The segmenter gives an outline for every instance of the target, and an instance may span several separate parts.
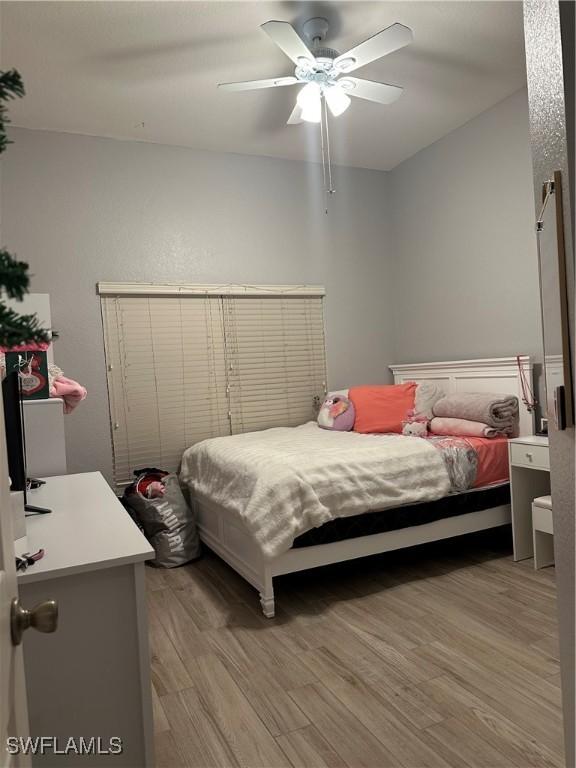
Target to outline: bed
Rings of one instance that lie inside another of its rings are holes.
[[[264,616],[271,618],[275,612],[273,580],[275,576],[505,525],[510,522],[509,488],[502,465],[507,465],[507,441],[479,440],[469,447],[479,461],[493,468],[478,485],[455,487],[446,470],[444,446],[414,437],[327,432],[312,424],[216,439],[188,450],[183,456],[182,479],[191,486],[202,541],[258,590]],[[520,401],[520,435],[534,434],[533,416],[522,403],[522,379],[516,358],[493,359],[391,366],[395,383],[432,381],[446,393],[465,391],[516,394]],[[528,357],[521,357],[522,369],[531,380],[533,367]],[[387,466],[385,483],[378,473],[380,466]],[[327,514],[327,509],[338,509],[336,518]]]

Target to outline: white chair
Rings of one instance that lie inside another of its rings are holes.
[[[548,566],[554,565],[553,526],[553,520],[551,496],[547,495],[534,499],[532,506],[533,541],[534,553],[534,568],[539,569]]]

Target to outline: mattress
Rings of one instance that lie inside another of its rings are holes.
[[[448,518],[492,508],[510,503],[510,487],[508,482],[450,495],[434,501],[415,504],[344,518],[337,518],[301,535],[294,540],[293,548],[301,548],[331,543],[425,524]]]
[[[322,430],[314,421],[297,427],[278,428],[205,440],[188,449],[183,456],[180,478],[188,486],[192,499],[217,505],[222,512],[244,525],[266,558],[276,557],[291,548],[296,538],[335,519],[376,514],[380,511],[435,501],[454,493],[466,491],[481,483],[507,479],[500,476],[507,467],[507,442],[477,438],[434,437],[430,439],[397,435],[378,435]]]
[[[452,485],[447,467],[456,465],[458,457],[474,453],[468,445],[464,451],[448,447],[449,462],[429,440],[398,435],[339,432],[322,429],[314,422],[294,427],[280,427],[261,431],[214,438],[200,442],[185,451],[182,460],[180,479],[189,488],[191,500],[217,505],[222,515],[242,524],[266,558],[273,558],[290,549],[296,537],[335,518],[441,498],[450,492]],[[466,469],[452,474],[468,477],[470,461],[465,461]]]

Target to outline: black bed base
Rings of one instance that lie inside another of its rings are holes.
[[[293,548],[300,548],[321,545],[424,524],[443,519],[500,506],[510,503],[510,483],[505,483],[483,489],[469,491],[444,497],[435,501],[414,504],[332,520],[297,537],[293,544]]]

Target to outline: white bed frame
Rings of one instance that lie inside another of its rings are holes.
[[[263,614],[271,619],[275,612],[273,580],[276,576],[461,535],[504,525],[510,522],[510,504],[444,519],[421,525],[321,545],[292,549],[271,560],[265,560],[247,530],[236,520],[232,521],[218,506],[206,502],[198,505],[200,539],[259,591]],[[517,394],[521,405],[520,420],[520,434],[524,436],[534,434],[534,415],[522,404],[522,387],[516,357],[478,360],[399,365],[391,365],[395,383],[433,381],[447,393],[460,391]],[[529,357],[523,356],[521,360],[527,379],[531,384],[533,367]]]

